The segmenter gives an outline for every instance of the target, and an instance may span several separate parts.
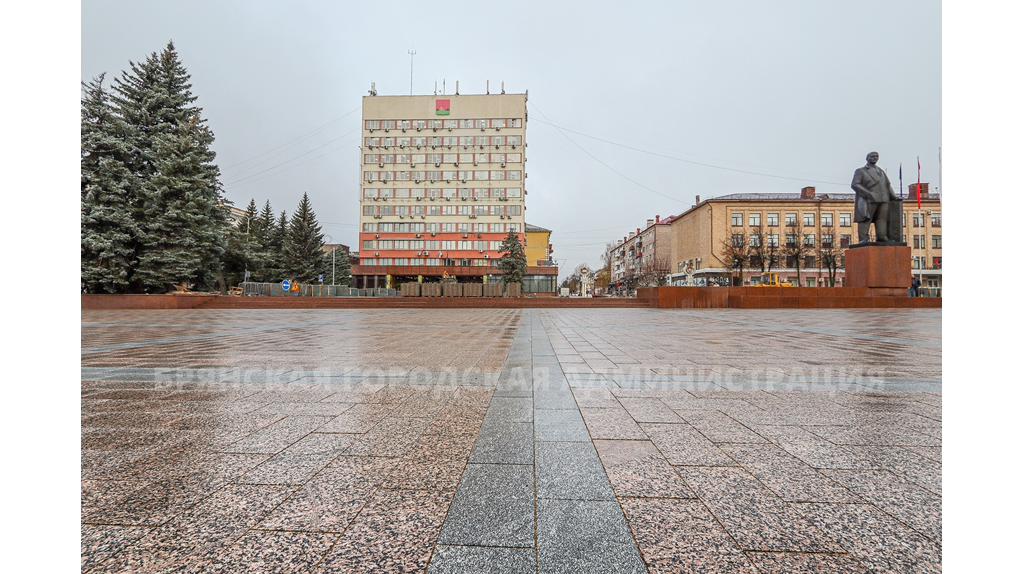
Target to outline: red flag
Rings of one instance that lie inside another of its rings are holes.
[[[921,168],[919,156],[917,157],[918,171],[917,196],[917,202],[918,210],[922,209],[921,208],[921,181],[920,174]]]

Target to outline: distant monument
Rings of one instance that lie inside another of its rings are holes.
[[[854,220],[858,225],[858,246],[869,245],[906,245],[902,240],[902,199],[895,194],[886,173],[876,165],[879,158],[878,152],[872,151],[866,155],[867,164],[855,170],[851,187],[855,192]],[[876,242],[870,242],[869,231],[873,223],[875,230]]]

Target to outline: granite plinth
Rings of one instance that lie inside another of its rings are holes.
[[[846,251],[846,281],[848,287],[860,287],[907,290],[911,285],[911,250],[907,245],[887,244],[861,244]]]

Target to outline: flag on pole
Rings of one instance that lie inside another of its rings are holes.
[[[900,197],[903,198],[903,194],[902,175],[902,163],[900,163],[899,172],[900,193]]]
[[[921,181],[920,174],[921,168],[919,156],[917,157],[918,171],[917,196],[917,202],[918,210],[922,209],[921,208]]]

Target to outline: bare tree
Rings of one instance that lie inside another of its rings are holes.
[[[755,231],[750,234],[748,243],[750,247],[749,252],[749,268],[753,270],[759,268],[762,273],[769,271],[771,263],[768,260],[768,244],[765,225],[763,222],[758,225]]]
[[[804,239],[804,227],[798,224],[787,228],[787,239],[782,249],[782,253],[787,259],[787,266],[795,268],[797,275],[797,286],[800,285],[801,276],[800,272],[806,256],[814,252],[812,246],[805,244]]]
[[[723,239],[721,243],[722,260],[730,270],[738,273],[738,282],[734,274],[733,285],[742,285],[743,272],[748,264],[751,250],[746,233],[741,231],[738,233],[734,233],[729,237]]]
[[[668,277],[671,272],[671,268],[668,259],[651,257],[643,260],[639,266],[637,276],[637,285],[640,287],[647,287],[664,286],[668,285]]]
[[[835,286],[838,270],[843,268],[845,249],[835,242],[834,236],[832,236],[832,240],[826,243],[823,239],[819,244],[817,251],[820,267],[826,269],[828,276],[828,286]]]

